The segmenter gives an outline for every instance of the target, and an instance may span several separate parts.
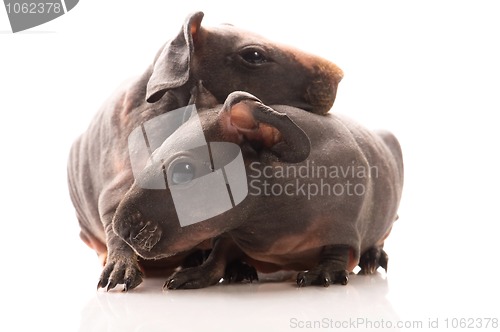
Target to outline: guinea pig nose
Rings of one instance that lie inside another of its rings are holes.
[[[305,97],[306,101],[312,105],[313,109],[312,113],[321,114],[326,114],[331,108],[335,100],[336,96],[337,85],[329,80],[320,80],[322,79],[313,81],[307,88],[307,93]]]
[[[332,107],[336,98],[338,85],[343,77],[343,71],[333,63],[326,61],[319,61],[315,64],[314,69],[315,74],[313,78],[310,82],[307,88],[305,98],[308,103],[312,106],[312,112],[318,114],[326,114]]]

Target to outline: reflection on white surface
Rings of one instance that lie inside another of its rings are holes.
[[[384,275],[378,274],[370,277],[352,275],[348,286],[333,285],[327,288],[321,287],[298,288],[292,280],[281,282],[261,282],[250,284],[227,285],[223,284],[199,290],[161,290],[164,279],[149,279],[135,291],[127,293],[113,291],[108,293],[101,291],[97,292],[82,311],[80,331],[164,331],[173,329],[187,331],[227,331],[231,330],[246,331],[284,331],[296,329],[311,324],[318,324],[323,328],[335,328],[335,324],[358,324],[356,330],[364,330],[364,324],[374,324],[381,320],[393,322],[399,321],[398,315],[387,299],[388,283]]]

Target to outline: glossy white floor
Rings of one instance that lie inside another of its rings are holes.
[[[452,328],[498,330],[500,296],[498,255],[500,251],[498,205],[500,182],[498,175],[500,134],[498,130],[500,55],[497,43],[500,26],[493,1],[421,1],[412,5],[394,1],[343,3],[333,1],[327,11],[323,2],[287,2],[286,10],[274,8],[272,3],[253,1],[244,12],[227,2],[208,5],[194,1],[170,8],[166,2],[139,7],[137,2],[83,0],[68,14],[27,33],[11,34],[5,13],[0,9],[0,175],[1,240],[2,266],[0,274],[0,329],[12,331],[52,330],[57,331],[253,331],[336,330],[340,327],[362,330]],[[194,9],[204,9],[208,26],[227,21],[322,55],[338,63],[345,73],[333,111],[350,116],[370,128],[388,128],[399,137],[405,154],[406,180],[400,216],[385,247],[390,257],[389,270],[371,277],[352,276],[347,286],[296,288],[293,280],[237,285],[222,285],[194,291],[162,291],[163,278],[149,279],[131,293],[95,291],[100,269],[95,254],[79,240],[77,223],[66,189],[66,159],[71,142],[83,131],[101,103],[123,79],[143,71],[163,42],[178,32],[185,15]]]

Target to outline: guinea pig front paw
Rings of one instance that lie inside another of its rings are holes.
[[[298,287],[303,287],[311,285],[318,285],[322,286],[327,287],[331,284],[337,284],[346,285],[348,282],[348,274],[349,274],[347,270],[338,270],[337,268],[328,266],[328,264],[324,264],[310,270],[298,273],[297,278],[297,283]]]
[[[202,266],[184,269],[177,272],[172,275],[164,284],[163,289],[196,289],[203,288],[217,284],[221,279],[223,277],[216,272],[209,269],[206,265],[202,265]]]
[[[97,288],[104,288],[108,291],[120,284],[124,285],[123,291],[127,291],[136,287],[143,281],[143,273],[141,270],[135,257],[128,257],[117,255],[109,257],[101,275]]]

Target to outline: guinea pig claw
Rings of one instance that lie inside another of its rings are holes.
[[[104,284],[103,281],[104,280],[99,280],[97,286],[97,290],[99,290],[101,288],[105,288],[107,284],[108,283]]]
[[[296,281],[297,285],[299,288],[304,287],[307,285],[307,280],[304,272],[302,272],[297,275],[297,279]]]
[[[347,285],[348,281],[348,271],[344,270],[345,271],[338,271],[335,275],[333,282],[335,284]]]
[[[368,262],[363,270],[365,275],[366,274],[374,274],[377,269],[377,265],[373,262],[369,262],[369,264]]]
[[[124,286],[122,292],[127,292],[130,288],[131,284],[131,280],[129,279],[130,280],[126,280],[124,284]]]
[[[112,285],[111,281],[106,288],[106,292],[108,292],[116,286],[117,285],[113,286]]]
[[[387,273],[388,267],[388,262],[389,258],[387,254],[383,249],[381,252],[381,255],[379,260],[379,264]]]
[[[162,288],[163,290],[168,289],[174,289],[174,279],[171,279],[167,280],[164,284]]]

